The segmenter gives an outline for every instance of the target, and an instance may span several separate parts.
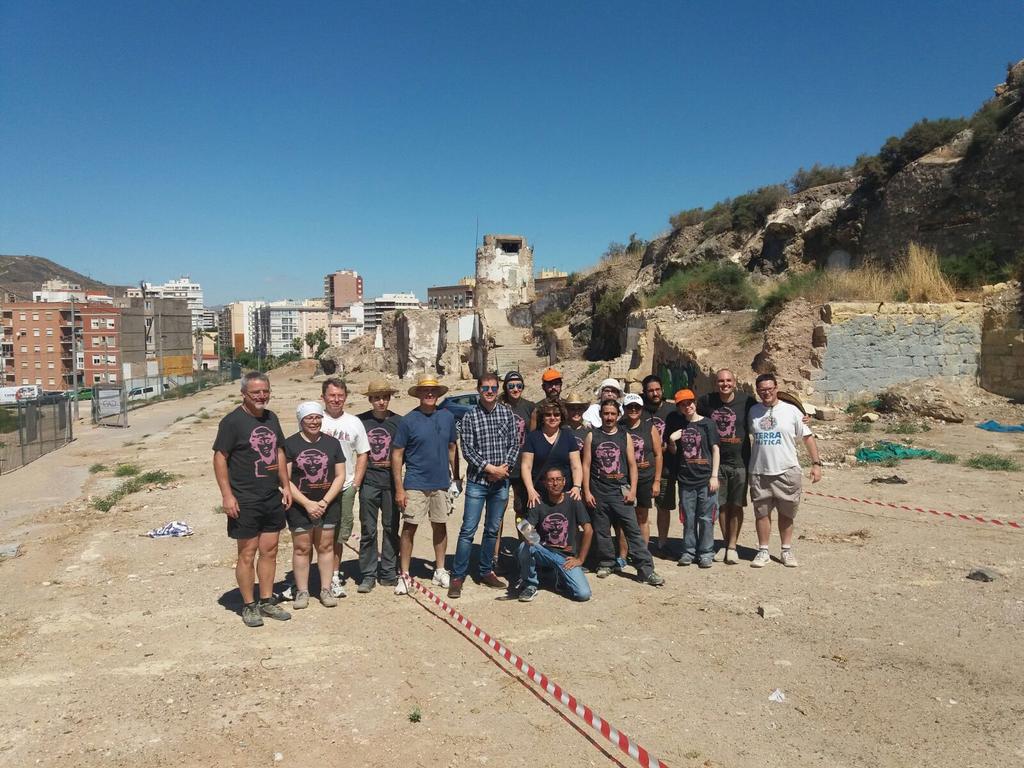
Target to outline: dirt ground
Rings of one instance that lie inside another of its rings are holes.
[[[185,400],[156,404],[133,413],[127,430],[80,428],[76,442],[0,480],[0,544],[21,542],[23,555],[0,562],[0,766],[193,766],[330,765],[439,766],[635,765],[595,734],[593,742],[530,690],[519,673],[507,673],[423,597],[395,597],[387,587],[349,596],[331,611],[314,602],[290,621],[248,630],[241,622],[233,574],[234,547],[226,536],[210,459],[217,420],[237,404],[235,388],[224,386]],[[456,607],[671,766],[983,766],[1024,764],[1024,531],[809,496],[797,520],[799,569],[718,565],[707,571],[657,562],[668,583],[658,590],[619,576],[592,582],[594,600],[576,605],[546,590],[531,605],[499,600],[494,592],[469,584]],[[992,472],[913,459],[894,468],[833,466],[857,441],[887,436],[881,423],[871,435],[852,434],[844,422],[816,423],[829,464],[816,491],[1024,521],[1024,472]],[[1024,435],[987,433],[971,425],[984,418],[1024,422],[1021,410],[992,399],[963,425],[933,425],[913,443],[954,453],[1000,452],[1024,462]],[[178,474],[176,481],[128,496],[105,514],[88,505],[120,483],[110,471],[89,474],[90,464],[129,462]],[[296,403],[320,392],[308,373],[274,373],[273,408],[291,435]],[[139,535],[174,518],[188,521],[197,531],[190,539],[152,540]],[[753,523],[748,516],[741,539],[744,559],[753,557]],[[999,572],[991,584],[965,579],[976,565]],[[870,485],[869,479],[898,473],[907,485]],[[287,536],[279,557],[279,577],[291,567]],[[461,519],[458,509],[449,522],[449,554]],[[757,615],[764,603],[782,611],[775,619]],[[416,554],[426,559],[430,544],[421,533]],[[349,411],[365,410],[365,397],[353,395]],[[404,396],[393,403],[403,413],[414,403]],[[785,693],[784,702],[768,701],[775,688]],[[681,526],[674,519],[671,535],[678,546]],[[354,576],[354,554],[346,553],[347,571]]]

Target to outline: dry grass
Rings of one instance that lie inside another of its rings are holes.
[[[896,276],[905,291],[907,301],[916,302],[946,302],[955,300],[955,291],[940,269],[938,255],[934,250],[926,248],[915,243],[910,243],[906,257],[896,271]]]

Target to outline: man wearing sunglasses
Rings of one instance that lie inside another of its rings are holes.
[[[511,409],[498,406],[498,376],[493,373],[486,373],[478,378],[477,390],[479,395],[477,406],[463,417],[460,425],[462,450],[468,465],[463,520],[458,539],[448,594],[449,598],[459,598],[468,572],[473,540],[485,509],[483,537],[480,548],[478,581],[485,586],[501,590],[507,586],[493,571],[494,554],[500,525],[508,502],[510,473],[519,453],[520,445],[516,424]]]

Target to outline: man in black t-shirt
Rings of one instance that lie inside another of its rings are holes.
[[[227,520],[228,535],[237,541],[236,578],[243,602],[242,619],[250,627],[262,626],[264,617],[287,621],[292,617],[272,600],[279,534],[286,522],[286,510],[292,505],[284,446],[285,438],[276,415],[266,408],[270,398],[270,379],[263,373],[251,372],[243,376],[241,382],[242,404],[221,420],[213,447],[213,466]],[[259,578],[260,602],[254,600],[255,575]],[[259,558],[254,570],[257,550]]]
[[[582,565],[588,554],[593,533],[590,517],[583,503],[574,499],[565,493],[565,475],[559,467],[551,467],[545,471],[543,479],[544,492],[540,503],[526,511],[526,518],[539,536],[539,543],[531,545],[527,540],[520,544],[519,553],[520,570],[524,585],[519,597],[520,602],[531,602],[536,596],[539,584],[537,566],[554,568],[557,586],[564,584],[571,598],[578,601],[588,601],[592,595]]]
[[[658,533],[657,548],[659,552],[666,549],[670,527],[671,514],[676,508],[676,483],[673,470],[673,465],[668,456],[663,456],[660,490],[655,500],[657,512],[657,529]],[[663,452],[665,445],[664,440],[666,423],[670,415],[676,412],[675,404],[664,399],[663,385],[659,376],[651,374],[642,380],[644,404],[644,409],[661,435]],[[652,553],[656,547],[651,547]]]
[[[398,582],[398,566],[400,513],[394,499],[394,484],[391,468],[391,446],[401,420],[400,416],[389,410],[390,399],[397,391],[384,379],[370,381],[366,393],[372,409],[358,415],[365,428],[369,445],[369,455],[363,482],[359,489],[360,523],[361,530],[359,562],[361,581],[357,589],[358,593],[369,593],[374,587],[378,577],[378,564],[380,568],[379,580],[382,585],[395,586]],[[377,536],[378,513],[381,521],[383,539],[379,558]]]
[[[747,498],[747,469],[750,457],[750,445],[747,422],[750,409],[755,403],[754,398],[745,393],[737,393],[734,373],[727,369],[720,369],[716,375],[717,392],[703,395],[697,401],[697,413],[714,421],[718,429],[720,453],[718,502],[719,506],[719,522],[724,543],[715,555],[714,561],[738,564],[737,541],[742,526],[744,510]]]

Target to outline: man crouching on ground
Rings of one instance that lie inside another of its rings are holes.
[[[292,617],[272,600],[279,535],[286,523],[286,510],[292,505],[284,446],[285,439],[277,416],[266,407],[270,397],[270,380],[264,373],[250,372],[243,376],[241,382],[242,404],[221,420],[213,447],[213,461],[215,476],[222,495],[222,505],[226,515],[228,536],[237,541],[236,579],[243,602],[242,619],[250,627],[263,626],[263,617],[286,621]],[[258,573],[260,599],[258,604],[254,598],[255,577]],[[258,551],[260,556],[254,572],[254,562]]]
[[[564,585],[573,600],[588,601],[592,595],[582,565],[588,554],[593,534],[590,517],[583,503],[565,494],[566,477],[560,468],[552,467],[546,471],[543,479],[544,491],[541,502],[526,511],[526,518],[540,537],[538,543],[531,545],[527,540],[520,544],[519,557],[524,586],[519,598],[520,602],[530,602],[536,597],[539,583],[537,565],[554,566],[557,586]],[[577,530],[582,525],[582,534]]]

